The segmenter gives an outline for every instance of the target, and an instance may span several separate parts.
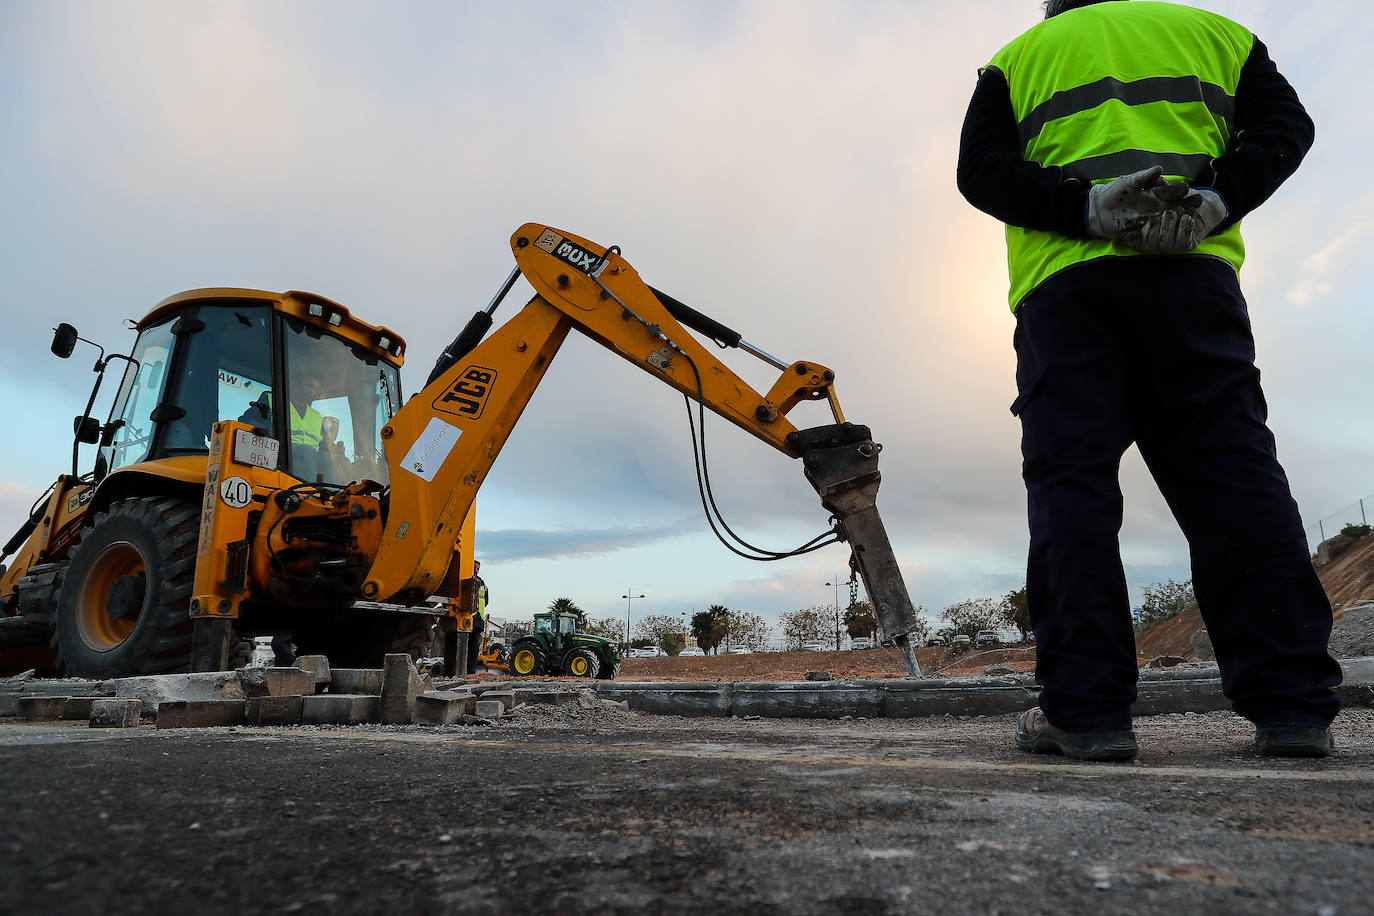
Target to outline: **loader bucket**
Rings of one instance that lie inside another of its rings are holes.
[[[893,638],[902,653],[910,677],[922,675],[908,635],[916,628],[914,608],[876,505],[876,494],[881,480],[877,465],[881,446],[872,441],[869,428],[847,422],[797,431],[788,436],[787,443],[801,452],[806,476],[818,493],[823,507],[835,517],[840,531],[853,550],[851,562],[860,574],[883,632]]]

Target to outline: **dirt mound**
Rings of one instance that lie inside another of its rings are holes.
[[[1338,611],[1365,602],[1374,601],[1374,535],[1360,538],[1332,561],[1318,569],[1318,574],[1334,608]]]
[[[900,651],[894,649],[778,652],[680,658],[628,659],[622,665],[620,680],[691,681],[803,681],[808,673],[822,671],[837,679],[873,679],[906,677],[907,673]],[[957,655],[942,647],[923,647],[916,650],[917,661],[925,674],[959,675],[980,673],[989,665],[1002,663],[1022,672],[1034,667],[1034,647],[1014,647]]]
[[[1374,615],[1366,613],[1348,621],[1344,619],[1348,608],[1374,601],[1374,537],[1363,537],[1329,563],[1317,569],[1318,575],[1333,607],[1335,620],[1331,642],[1331,653],[1336,657],[1359,657],[1374,654]],[[1192,659],[1194,655],[1191,638],[1196,631],[1205,628],[1199,610],[1193,608],[1137,636],[1138,655],[1143,662],[1161,655],[1173,655]]]

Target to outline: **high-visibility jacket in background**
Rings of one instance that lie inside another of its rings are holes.
[[[1133,0],[1099,3],[1061,13],[1031,28],[1001,50],[985,68],[1001,72],[1007,84],[1025,161],[1062,168],[1065,177],[1093,185],[1160,164],[1165,177],[1207,187],[1214,180],[1212,162],[1231,146],[1236,87],[1255,38],[1249,30],[1216,14],[1170,3]],[[1121,240],[1068,237],[1055,232],[1006,225],[1012,309],[1037,285],[1065,268],[1097,258],[1139,256]],[[1245,255],[1238,222],[1205,239],[1193,253],[1222,258],[1238,271]]]
[[[319,411],[312,407],[306,406],[304,414],[298,412],[295,405],[291,403],[289,412],[291,431],[291,440],[293,444],[302,445],[318,449],[322,439],[322,424],[323,418]]]

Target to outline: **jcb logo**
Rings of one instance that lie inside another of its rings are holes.
[[[480,367],[471,367],[464,371],[454,383],[442,394],[436,400],[433,405],[435,409],[468,419],[477,420],[482,414],[487,397],[493,385],[497,375],[495,370]]]

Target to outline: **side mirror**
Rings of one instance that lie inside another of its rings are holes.
[[[74,419],[74,431],[78,442],[85,444],[95,444],[99,442],[101,435],[101,423],[93,417],[85,416],[79,416]]]
[[[65,359],[71,356],[78,338],[77,330],[70,324],[61,322],[55,330],[53,341],[50,348],[51,352],[60,358]]]
[[[100,442],[101,447],[107,447],[111,445],[117,431],[125,425],[124,419],[116,419],[107,424],[101,429]]]
[[[339,418],[331,416],[323,416],[321,424],[321,439],[322,443],[332,447],[337,440],[340,424]]]

